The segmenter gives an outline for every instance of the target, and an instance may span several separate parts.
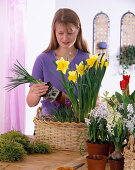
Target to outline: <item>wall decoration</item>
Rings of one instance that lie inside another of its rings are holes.
[[[93,54],[97,54],[98,53],[103,54],[104,52],[106,57],[109,61],[109,45],[110,29],[110,22],[109,18],[105,13],[101,12],[99,13],[94,17],[93,24]]]
[[[121,65],[123,69],[123,73],[125,73],[125,70],[129,68],[129,66],[133,65],[134,63],[135,65],[135,15],[131,12],[129,11],[124,14],[123,15],[121,18],[121,35],[120,39],[121,37],[120,48],[120,55],[117,56],[118,60],[120,61],[120,65]]]
[[[123,15],[121,19],[121,54],[122,52],[123,51],[125,47],[130,46],[128,45],[133,46],[131,45],[135,46],[135,15],[131,12],[129,11],[124,14]]]

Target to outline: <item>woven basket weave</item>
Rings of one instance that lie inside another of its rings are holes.
[[[80,139],[78,142],[78,137],[81,131],[82,132],[86,131],[87,133],[88,129],[84,123],[77,123],[73,122],[71,123],[67,122],[61,123],[63,122],[57,122],[41,120],[39,118],[39,110],[40,112],[42,111],[40,107],[37,110],[37,114],[33,121],[35,125],[35,136],[36,140],[46,143],[48,143],[53,149],[60,150],[79,151],[81,141],[83,140],[81,139],[87,138],[87,135],[83,134]],[[87,151],[87,146],[85,142],[82,145],[82,149],[83,151]]]
[[[124,146],[124,159],[125,157],[124,162],[124,170],[135,170],[135,149],[134,138],[135,137],[131,136],[130,135],[128,144],[125,148]]]

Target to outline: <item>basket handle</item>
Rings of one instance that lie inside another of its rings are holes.
[[[43,114],[42,113],[42,108],[40,107],[38,107],[36,115],[37,118],[39,118],[39,113]]]

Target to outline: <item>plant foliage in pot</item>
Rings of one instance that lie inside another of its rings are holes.
[[[127,69],[134,64],[135,64],[135,46],[131,45],[130,45],[126,47],[125,47],[121,54],[117,56],[116,56],[119,61],[121,66],[122,66],[123,70],[123,75],[126,71],[125,70]]]
[[[109,150],[109,138],[107,126],[107,122],[106,118],[110,113],[108,109],[107,108],[107,103],[105,102],[103,103],[102,103],[98,106],[93,109],[88,115],[89,115],[89,118],[85,118],[85,121],[87,125],[88,129],[88,133],[84,132],[81,132],[79,136],[79,138],[84,133],[86,133],[88,137],[88,138],[83,139],[80,145],[80,153],[82,156],[81,147],[83,142],[86,142],[88,147],[88,154],[91,155],[103,155],[108,156]]]
[[[120,167],[120,170],[123,169],[124,161],[123,152],[122,154],[121,149],[125,139],[127,138],[128,132],[124,122],[123,123],[123,118],[120,113],[119,113],[114,110],[113,110],[112,114],[107,117],[107,125],[110,136],[115,146],[115,151],[111,154],[109,158],[110,164],[110,168],[111,170],[114,169],[115,163],[117,164],[115,165]],[[112,160],[113,162],[111,165]]]

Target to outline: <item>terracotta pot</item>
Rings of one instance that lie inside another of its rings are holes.
[[[111,170],[123,170],[124,164],[124,160],[121,160],[121,161],[109,159],[110,169]]]
[[[88,166],[88,170],[105,170],[107,157],[103,155],[90,155],[92,156],[88,156],[86,157]]]
[[[112,154],[115,150],[115,146],[113,142],[111,142],[110,145],[109,150],[109,154]]]
[[[109,152],[109,146],[110,144],[109,143],[103,144],[97,144],[91,143],[87,141],[86,144],[87,142],[88,151],[88,155],[103,155],[108,156]]]

